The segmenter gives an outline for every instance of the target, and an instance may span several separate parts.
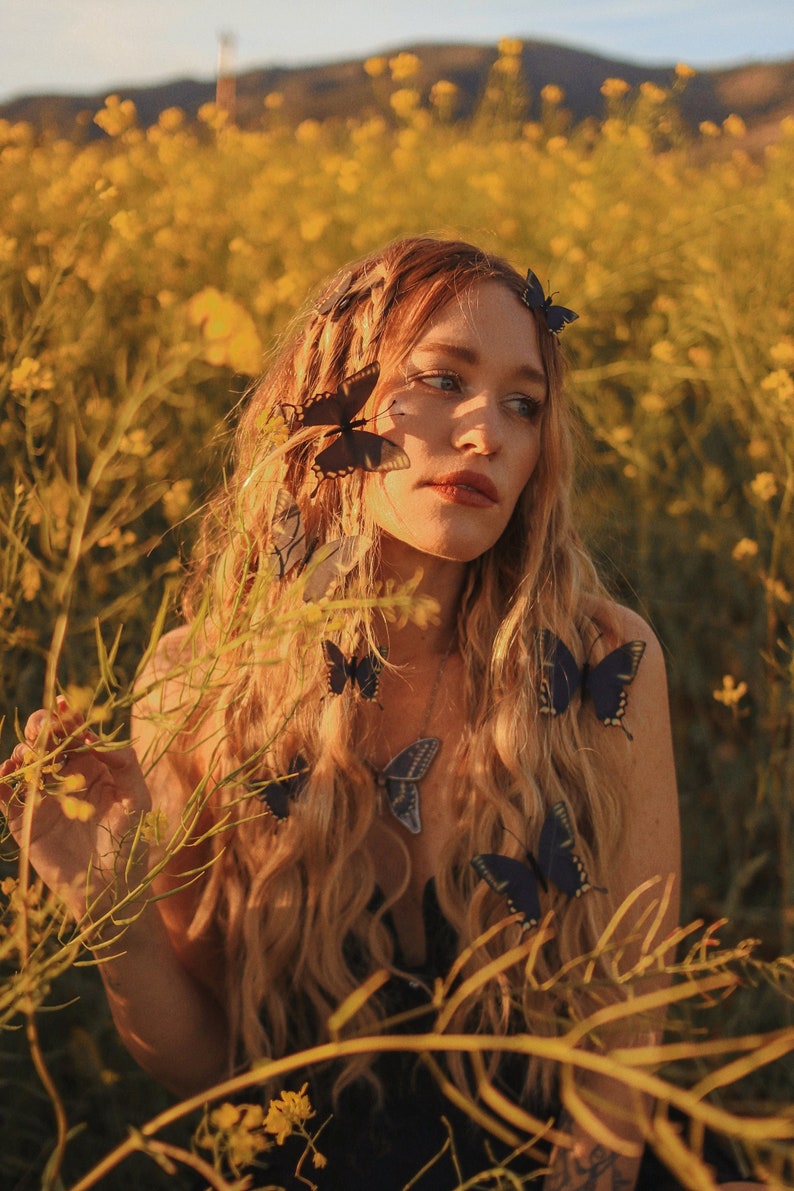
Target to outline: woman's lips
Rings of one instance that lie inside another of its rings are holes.
[[[472,471],[460,471],[436,478],[428,483],[442,498],[454,503],[471,507],[488,508],[498,503],[498,492],[492,481],[487,477]]]

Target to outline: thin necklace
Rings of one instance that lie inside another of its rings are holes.
[[[455,638],[453,634],[441,659],[425,711],[418,738],[392,758],[381,771],[372,766],[377,788],[385,794],[391,811],[401,824],[414,834],[421,832],[420,801],[419,783],[425,776],[441,745],[441,738],[425,736],[435,704],[446,665],[451,653]]]

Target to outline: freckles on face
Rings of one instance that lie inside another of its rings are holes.
[[[427,325],[405,360],[380,378],[377,431],[403,447],[411,460],[410,469],[368,475],[364,499],[387,544],[400,542],[407,550],[462,562],[471,561],[492,547],[504,532],[519,498],[535,469],[540,454],[541,428],[548,399],[548,385],[538,345],[536,321],[517,296],[498,281],[480,282],[449,302]]]

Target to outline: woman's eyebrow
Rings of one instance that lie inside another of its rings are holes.
[[[480,355],[475,349],[465,345],[440,341],[424,340],[415,347],[413,355],[428,353],[437,353],[459,358],[465,362],[474,365],[480,362]],[[517,366],[516,375],[530,382],[547,387],[548,381],[545,372],[531,364],[527,363]]]

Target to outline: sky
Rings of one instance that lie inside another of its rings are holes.
[[[188,77],[207,81],[215,75],[220,34],[233,35],[237,70],[270,65],[301,65],[360,58],[424,42],[471,42],[493,45],[502,36],[555,42],[631,62],[658,65],[684,62],[696,68],[732,65],[751,60],[794,59],[794,0],[325,0],[0,0],[0,101],[29,94],[94,93]]]

